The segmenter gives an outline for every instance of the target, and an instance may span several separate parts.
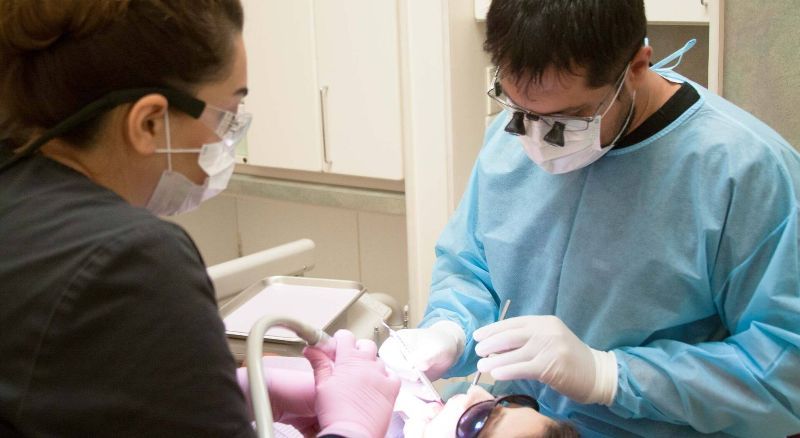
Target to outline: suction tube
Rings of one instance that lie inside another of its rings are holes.
[[[280,326],[292,330],[309,345],[318,347],[328,352],[333,349],[333,342],[330,336],[323,331],[294,319],[272,315],[265,315],[256,322],[251,329],[247,341],[247,348],[246,357],[248,366],[247,370],[250,387],[253,412],[256,422],[256,429],[258,438],[274,438],[272,413],[266,386],[264,382],[264,373],[262,367],[262,362],[264,335],[268,329],[274,326]]]

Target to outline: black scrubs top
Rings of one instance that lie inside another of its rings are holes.
[[[83,175],[52,160],[36,155],[0,172],[0,436],[14,433],[26,436],[114,436],[227,437],[254,436],[244,399],[235,379],[235,361],[228,350],[211,283],[197,249],[187,234],[177,225],[161,220],[145,210],[128,204],[116,194],[91,182]]]
[[[614,149],[621,149],[638,143],[654,135],[658,132],[665,128],[688,110],[693,104],[699,100],[699,94],[692,86],[687,83],[682,83],[679,89],[655,113],[650,116],[639,126],[633,131],[621,138],[614,147]]]

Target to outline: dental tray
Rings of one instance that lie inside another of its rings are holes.
[[[220,308],[220,312],[224,322],[227,337],[237,339],[246,339],[252,326],[263,316],[268,314],[276,316],[292,318],[318,328],[326,330],[341,318],[346,317],[346,311],[366,291],[360,283],[351,281],[301,277],[275,276],[261,280],[247,288]],[[305,343],[299,338],[291,330],[280,327],[272,327],[265,333],[265,342],[290,343]]]

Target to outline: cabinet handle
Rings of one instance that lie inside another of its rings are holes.
[[[333,162],[329,160],[327,140],[327,102],[328,86],[320,87],[320,106],[321,110],[322,130],[323,158],[325,166],[331,166]]]

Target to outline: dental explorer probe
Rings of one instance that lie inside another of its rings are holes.
[[[433,397],[432,401],[443,403],[443,399],[434,386],[428,377],[411,362],[411,354],[408,347],[397,332],[388,325],[385,321],[381,319],[381,322],[387,330],[390,337],[396,340],[404,357],[409,363],[420,381],[423,385]]]
[[[503,308],[499,316],[498,322],[504,320],[511,302],[510,298],[505,303]],[[475,376],[472,382],[471,386],[475,386],[478,382],[480,378],[482,373],[478,371]]]

